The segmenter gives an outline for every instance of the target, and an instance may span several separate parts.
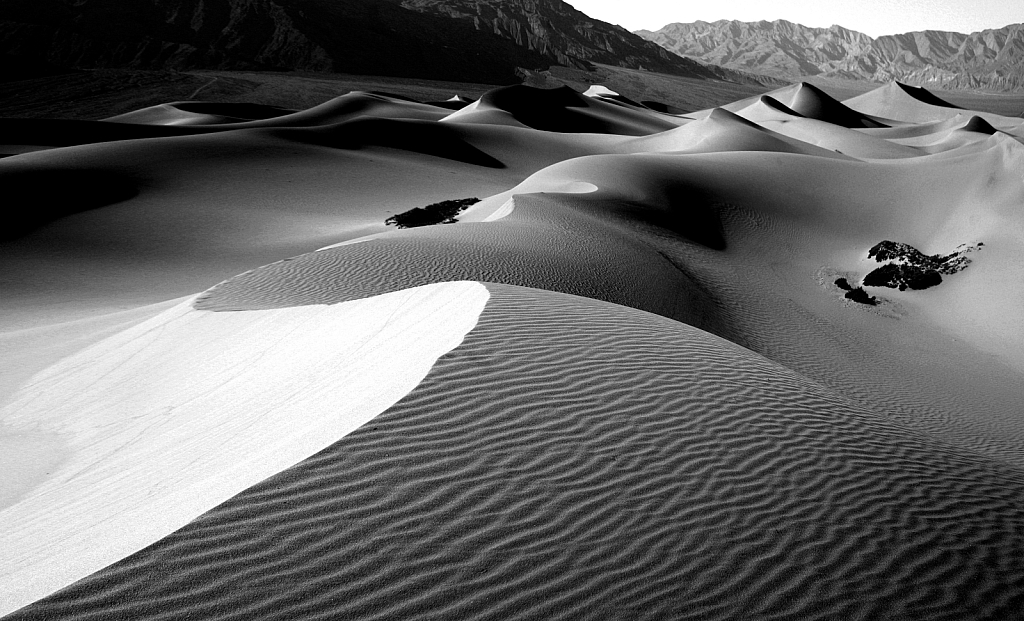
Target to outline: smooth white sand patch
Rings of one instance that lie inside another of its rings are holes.
[[[545,176],[542,170],[510,190],[487,198],[469,208],[458,217],[460,222],[493,222],[509,216],[515,210],[515,197],[522,194],[539,193],[584,194],[599,191],[598,185],[584,181],[560,179],[550,175]]]
[[[0,616],[16,610],[149,545],[237,493],[323,449],[392,406],[422,380],[439,357],[456,347],[475,325],[490,295],[484,286],[472,281],[429,285],[347,303],[240,312],[197,312],[188,301],[62,360],[33,377],[0,413],[4,433],[12,447],[20,436],[45,444],[62,458],[54,473],[39,472],[35,488],[15,491],[21,499],[0,512]],[[32,455],[26,439],[19,454]],[[62,447],[49,447],[59,437]]]
[[[62,359],[117,333],[150,319],[192,297],[186,296],[159,303],[126,309],[94,311],[94,314],[67,321],[60,321],[24,329],[7,331],[0,325],[0,350],[3,354],[0,358],[0,406],[4,405],[12,398],[23,383],[39,372]],[[88,311],[87,307],[83,309],[69,309],[65,312],[78,316],[79,312]],[[48,314],[41,312],[37,314],[45,318]]]
[[[513,196],[507,200],[496,210],[484,219],[483,222],[490,222],[499,220],[511,214],[515,208],[515,197]]]
[[[601,85],[593,85],[582,94],[585,96],[591,97],[608,96],[619,96],[619,93]]]

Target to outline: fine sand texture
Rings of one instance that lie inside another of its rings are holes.
[[[936,94],[894,83],[843,100],[805,82],[685,114],[679,102],[639,100],[603,86],[584,91],[516,86],[420,101],[379,92],[353,92],[302,110],[263,103],[172,101],[91,121],[11,120],[0,171],[13,217],[0,228],[0,461],[0,617],[12,620],[186,619],[1014,619],[1024,610],[1024,171],[1024,119],[953,105]],[[456,205],[424,227],[432,210]]]

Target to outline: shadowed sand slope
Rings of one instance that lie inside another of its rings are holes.
[[[159,105],[97,121],[37,119],[0,119],[0,152],[20,153],[18,146],[59,147],[105,142],[203,134],[225,131],[266,127],[314,127],[332,125],[365,117],[396,119],[439,120],[451,113],[450,109],[379,93],[351,92],[306,110],[296,111],[270,106],[250,104],[222,104],[207,102],[178,102]]]
[[[15,314],[30,322],[46,307],[81,305],[85,300],[151,303],[199,291],[241,271],[353,237],[386,230],[384,220],[391,215],[440,200],[473,196],[483,197],[506,190],[539,169],[565,158],[602,151],[608,146],[533,130],[486,126],[462,126],[410,120],[363,117],[334,125],[234,130],[196,136],[110,142],[28,154],[0,160],[0,182],[11,191],[6,207],[21,215],[0,224],[0,258],[4,263],[4,305],[0,305],[0,315]]]
[[[806,117],[824,121],[847,128],[862,128],[885,127],[885,123],[861,113],[839,102],[817,87],[808,83],[803,83],[771,92],[771,96],[790,109]]]
[[[721,106],[731,112],[740,113],[745,110],[761,118],[777,120],[780,114],[787,115],[796,115],[828,122],[842,127],[853,128],[873,128],[890,126],[884,119],[873,117],[853,109],[840,102],[812,84],[804,82],[771,91],[763,95],[758,95]],[[693,113],[688,116],[706,116],[708,110]]]
[[[989,462],[925,440],[740,347],[673,321],[606,303],[530,289],[488,284],[492,296],[478,323],[460,347],[442,358],[423,382],[397,405],[325,451],[228,501],[160,542],[8,619],[97,619],[114,611],[123,618],[235,618],[240,611],[259,618],[661,618],[694,619],[844,618],[951,619],[1004,617],[1019,608],[1024,590],[1024,477]]]

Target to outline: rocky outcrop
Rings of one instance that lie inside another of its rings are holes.
[[[971,261],[966,255],[976,250],[985,244],[981,243],[974,246],[960,245],[954,252],[947,255],[926,255],[908,244],[884,240],[869,250],[868,257],[884,265],[867,274],[863,281],[863,286],[879,286],[893,288],[903,291],[908,289],[921,290],[941,284],[943,274],[950,275],[965,269]]]
[[[637,34],[682,56],[724,67],[791,79],[807,76],[833,77],[884,82],[893,80],[933,88],[958,89],[1024,90],[1024,23],[968,34],[934,31],[914,32],[875,38],[837,26],[826,28],[810,28],[783,20],[754,22],[724,21],[715,22],[673,23],[655,32],[641,30]]]

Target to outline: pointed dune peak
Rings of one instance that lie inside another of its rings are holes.
[[[837,159],[848,159],[847,156],[774,132],[728,110],[716,108],[706,117],[670,131],[639,139],[631,143],[630,147],[651,152],[702,153],[727,152],[765,152],[788,153]]]
[[[679,123],[653,116],[645,110],[631,109],[644,107],[621,96],[586,96],[567,86],[551,89],[544,89],[523,85],[514,85],[489,91],[482,96],[473,112],[478,118],[483,113],[499,112],[528,127],[539,130],[563,133],[592,133],[642,136],[660,132],[677,127]],[[469,116],[461,115],[462,120],[469,120]]]
[[[998,130],[985,120],[977,116],[972,116],[967,123],[960,128],[961,130],[991,135],[995,134]]]
[[[769,108],[786,114],[798,117],[803,117],[804,115],[790,108],[771,96],[767,95],[760,97],[758,103]]]
[[[765,95],[758,98],[758,100],[743,108],[736,111],[736,114],[750,121],[757,123],[769,121],[786,121],[799,118],[803,118],[805,116],[793,110],[770,95]]]
[[[926,123],[949,119],[961,114],[963,110],[937,97],[925,89],[894,82],[846,100],[843,103],[851,108],[864,114],[878,116],[913,123]]]
[[[804,82],[779,92],[778,101],[799,114],[806,117],[824,121],[847,128],[877,128],[886,126],[848,107],[836,100],[814,85]]]
[[[460,110],[472,104],[475,100],[459,95],[456,95],[444,101],[426,101],[425,103],[432,106],[455,111]]]
[[[958,109],[963,109],[940,98],[923,87],[916,87],[895,81],[890,84],[888,88],[897,89],[917,100],[921,102],[936,106]]]
[[[763,127],[735,113],[722,108],[714,108],[704,121],[706,123],[714,124],[724,128],[735,127],[745,127],[763,132],[768,132]]]

